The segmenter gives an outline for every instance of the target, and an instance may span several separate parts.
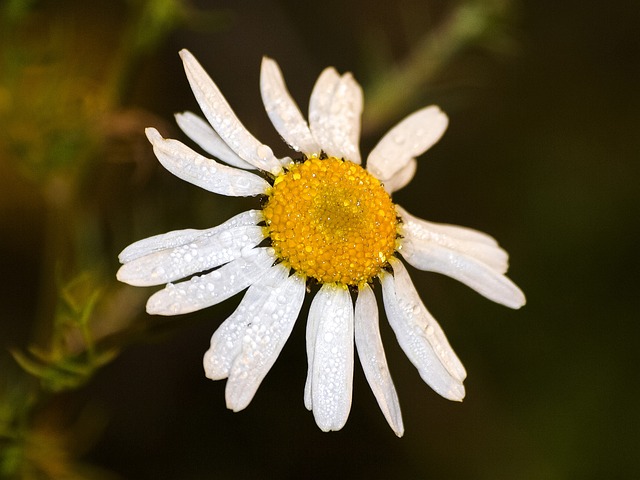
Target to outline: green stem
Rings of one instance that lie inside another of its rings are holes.
[[[362,128],[366,132],[377,131],[394,119],[399,117],[416,101],[425,85],[440,73],[447,64],[462,50],[482,37],[487,31],[496,12],[487,2],[464,3],[456,9],[445,23],[436,30],[425,35],[403,62],[378,77],[367,88],[367,106]]]

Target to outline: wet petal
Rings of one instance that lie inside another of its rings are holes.
[[[321,148],[330,156],[346,159],[358,164],[362,163],[359,148],[361,117],[363,102],[363,96],[362,89],[349,72],[340,78],[334,68],[328,68],[323,71],[315,85],[310,99],[309,120],[311,131]]]
[[[389,131],[372,150],[367,161],[367,170],[384,183],[392,178],[394,174],[404,168],[411,159],[422,154],[437,142],[443,135],[448,125],[448,117],[436,106],[431,106],[422,109],[410,115]]]
[[[204,356],[204,367],[206,376],[214,380],[226,378],[230,375],[234,361],[243,349],[243,336],[251,334],[250,330],[256,331],[264,331],[264,325],[270,325],[274,320],[281,324],[280,319],[297,316],[302,301],[299,297],[304,295],[304,280],[294,275],[289,277],[289,270],[280,264],[269,269],[262,278],[250,287],[238,307],[231,316],[226,319],[211,337],[211,346]],[[292,312],[297,309],[295,316]],[[258,321],[258,327],[254,327]]]
[[[466,372],[462,364],[449,344],[441,328],[423,304],[405,268],[399,260],[392,259],[393,274],[384,274],[381,279],[383,290],[383,298],[387,317],[400,345],[409,359],[418,370],[423,380],[436,392],[447,399],[461,401],[466,393],[462,382],[466,376]]]
[[[210,348],[204,356],[204,365],[206,376],[212,379],[219,379],[229,377],[226,387],[226,399],[228,408],[237,411],[244,409],[250,403],[260,384],[276,360],[288,338],[301,308],[305,293],[305,281],[297,275],[288,276],[289,269],[281,265],[274,266],[257,282],[250,287],[237,309],[220,327],[213,335]]]
[[[250,172],[220,164],[199,154],[177,140],[164,139],[155,128],[148,128],[144,131],[152,144],[155,155],[165,168],[178,177],[193,184],[209,191],[227,196],[253,196],[264,193],[270,186],[264,179]]]
[[[474,257],[432,242],[415,241],[408,235],[402,239],[400,252],[407,262],[418,269],[440,273],[455,279],[465,284],[490,300],[515,309],[519,308],[525,304],[525,297],[521,290],[506,276]]]
[[[319,76],[315,84],[310,98],[309,107],[309,122],[312,134],[322,149],[326,148],[326,144],[330,143],[329,129],[325,127],[324,123],[326,122],[329,115],[329,110],[335,90],[340,81],[340,76],[333,67],[327,67]]]
[[[389,371],[384,351],[379,328],[377,303],[373,292],[369,286],[365,284],[358,294],[355,309],[355,341],[358,354],[366,378],[387,421],[398,437],[402,437],[404,430],[398,397]]]
[[[201,148],[214,157],[234,167],[245,169],[254,169],[255,167],[243,160],[232,150],[228,146],[205,120],[192,112],[186,111],[186,112],[175,114],[176,122],[183,132],[193,141],[198,144]]]
[[[157,292],[149,298],[146,309],[149,314],[168,315],[175,315],[189,313],[217,304],[238,293],[257,281],[269,268],[275,260],[271,248],[254,248],[246,247],[239,258],[205,275],[193,277],[189,280],[175,284],[168,284],[164,289]]]
[[[508,253],[500,247],[493,238],[480,232],[462,227],[435,224],[415,217],[396,204],[397,211],[402,219],[402,235],[410,239],[417,249],[434,244],[456,252],[464,254],[485,264],[500,273],[506,272],[508,268]]]
[[[263,228],[259,226],[243,226],[221,230],[213,229],[194,238],[186,244],[152,253],[132,261],[122,266],[116,275],[119,280],[135,286],[147,286],[163,284],[184,278],[192,274],[217,267],[238,258],[245,247],[253,247],[261,242],[264,238]]]
[[[349,290],[329,284],[325,284],[314,298],[309,313],[309,321],[311,327],[311,349],[308,353],[310,358],[310,375],[307,379],[313,413],[317,424],[322,431],[340,430],[346,422],[350,411],[352,396],[353,362],[354,351],[353,338],[353,324],[354,312]]]
[[[398,171],[388,180],[384,181],[384,187],[386,191],[390,194],[403,188],[412,180],[415,175],[417,167],[417,163],[416,159],[412,158],[403,168]]]
[[[261,211],[255,210],[249,210],[233,217],[224,223],[216,227],[204,230],[190,229],[178,230],[146,238],[133,243],[127,247],[120,253],[118,258],[121,263],[125,264],[143,256],[166,249],[178,247],[187,244],[202,235],[219,233],[224,230],[237,227],[255,225],[263,219]]]
[[[312,135],[308,125],[297,105],[291,96],[286,86],[281,72],[276,62],[268,57],[263,57],[260,82],[262,98],[268,115],[275,128],[288,145],[295,150],[302,152],[309,156],[320,153],[320,148]]]
[[[259,169],[278,175],[282,170],[280,162],[273,154],[271,149],[257,140],[244,126],[239,120],[216,85],[199,63],[188,50],[183,49],[179,52],[184,64],[185,71],[195,97],[205,116],[213,128],[229,147],[244,160]]]

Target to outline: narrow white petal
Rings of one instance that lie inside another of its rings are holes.
[[[443,135],[448,125],[448,117],[436,106],[431,106],[422,109],[408,116],[386,134],[371,152],[367,161],[367,170],[384,183],[400,170],[413,158],[422,154],[437,142]]]
[[[192,112],[186,111],[186,112],[175,114],[176,122],[183,132],[193,141],[209,154],[234,167],[245,169],[254,169],[255,167],[243,160],[232,150],[228,146],[205,120]]]
[[[331,139],[329,134],[329,130],[325,128],[325,124],[329,115],[329,110],[335,90],[340,81],[340,76],[333,67],[327,67],[319,76],[313,88],[309,103],[309,122],[312,134],[322,149],[326,148],[326,144],[329,144]]]
[[[466,372],[460,361],[449,344],[441,328],[423,304],[405,268],[399,260],[392,258],[393,275],[387,274],[382,275],[383,298],[387,317],[400,345],[410,360],[418,370],[423,380],[436,392],[447,399],[461,401],[466,393],[462,382],[466,376]]]
[[[402,219],[402,235],[410,239],[416,248],[426,245],[434,244],[471,257],[485,264],[500,273],[506,272],[508,268],[508,253],[498,245],[493,238],[480,232],[462,227],[438,225],[415,217],[398,205],[396,205],[397,211]]]
[[[404,429],[398,397],[389,371],[380,334],[378,318],[378,309],[374,293],[369,286],[365,285],[358,293],[355,309],[355,341],[358,354],[365,376],[386,419],[398,437],[402,437]]]
[[[403,188],[412,180],[416,172],[417,166],[417,162],[415,158],[412,158],[405,166],[394,174],[390,179],[385,181],[383,185],[386,191],[390,194]]]
[[[267,321],[266,317],[275,314],[280,317],[285,314],[292,315],[291,309],[300,308],[297,303],[299,284],[304,285],[304,281],[294,276],[288,280],[288,269],[281,265],[277,265],[268,270],[263,277],[249,288],[238,307],[231,316],[224,321],[212,336],[209,350],[205,354],[203,363],[206,376],[213,380],[225,379],[230,375],[232,366],[235,359],[241,352],[243,347],[243,337],[253,328],[255,317],[260,324],[257,329]],[[286,293],[287,289],[293,295],[290,300]]]
[[[190,243],[195,239],[203,235],[213,235],[232,228],[255,225],[264,219],[261,212],[257,210],[249,210],[233,217],[217,227],[205,230],[189,229],[172,231],[164,234],[157,235],[140,240],[128,246],[120,253],[118,258],[121,263],[125,264],[139,258],[162,250],[175,248]]]
[[[410,215],[405,209],[398,205],[396,207],[401,217],[420,223],[426,228],[436,233],[440,233],[446,235],[462,240],[466,240],[474,242],[483,243],[490,245],[498,245],[497,240],[488,234],[471,228],[448,224],[430,222]]]
[[[231,149],[244,160],[259,169],[278,175],[282,170],[280,162],[273,154],[271,149],[257,140],[244,126],[237,117],[216,85],[203,68],[188,50],[182,49],[180,53],[187,77],[195,97],[205,116],[213,128]]]
[[[305,119],[288,91],[281,72],[276,62],[265,56],[262,61],[260,84],[263,103],[271,121],[278,132],[288,145],[293,149],[304,153],[308,156],[320,153],[320,148],[314,138]]]
[[[359,148],[362,109],[363,105],[363,90],[350,73],[343,75],[333,97],[330,109],[330,119],[324,124],[330,131],[332,141],[325,153],[338,158],[342,157],[360,165],[361,159]]]
[[[180,246],[155,252],[132,261],[122,266],[116,275],[119,280],[135,286],[147,286],[163,284],[184,278],[190,275],[217,267],[240,257],[244,248],[257,246],[264,238],[263,227],[254,225],[231,228],[220,231],[211,230]]]
[[[168,284],[164,289],[157,292],[149,298],[146,308],[148,313],[162,315],[176,315],[196,311],[217,304],[238,293],[257,281],[267,271],[274,261],[273,251],[269,248],[256,248],[246,247],[239,258],[205,275],[193,277],[189,280],[175,284]]]
[[[177,140],[163,138],[155,128],[148,128],[144,131],[152,145],[157,158],[165,168],[178,177],[195,185],[212,192],[228,196],[253,196],[264,193],[270,185],[264,179],[250,172],[218,163],[199,154]]]
[[[316,295],[311,305],[306,327],[306,347],[308,367],[304,390],[304,405],[308,410],[312,410],[313,406],[312,389],[313,371],[314,367],[315,349],[315,344],[320,320],[322,313],[323,304],[326,302],[326,298],[316,300],[318,296],[328,297],[328,292],[321,289]]]
[[[311,96],[309,112],[309,122],[313,135],[322,149],[330,156],[347,159],[360,165],[361,159],[359,150],[360,126],[360,120],[363,104],[363,96],[362,89],[349,73],[340,77],[333,68],[328,68],[323,71],[315,85]]]
[[[243,333],[237,341],[240,345],[240,349],[230,368],[226,389],[226,406],[234,411],[242,410],[249,404],[262,381],[276,360],[289,336],[300,311],[305,296],[305,281],[297,275],[288,277],[288,269],[280,265],[272,269],[271,275],[267,274],[260,282],[250,287],[247,296],[251,293],[253,297],[246,302],[247,311],[238,313],[244,318]],[[259,290],[254,295],[252,289]]]
[[[519,308],[524,305],[526,301],[523,292],[508,278],[503,274],[471,256],[442,246],[435,243],[414,241],[408,236],[402,239],[400,252],[407,262],[418,269],[440,273],[455,279],[465,284],[490,300],[515,309]]]
[[[340,430],[346,422],[351,408],[354,352],[353,338],[354,330],[353,324],[354,312],[349,290],[326,283],[313,300],[309,315],[310,322],[315,325],[315,336],[312,340],[314,346],[311,370],[311,383],[310,388],[312,408],[317,425],[324,431]]]

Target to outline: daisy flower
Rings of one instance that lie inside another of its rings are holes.
[[[263,209],[244,212],[208,230],[178,230],[141,240],[122,250],[118,280],[137,286],[167,285],[149,298],[146,308],[149,314],[178,315],[206,308],[248,289],[236,310],[214,333],[204,359],[205,376],[214,380],[226,378],[226,405],[235,412],[246,408],[288,339],[311,285],[321,286],[312,300],[306,327],[308,368],[303,401],[323,431],[342,429],[350,413],[355,349],[384,417],[399,437],[404,431],[398,398],[390,375],[380,336],[374,284],[380,282],[386,316],[401,346],[425,382],[443,398],[462,401],[466,372],[440,327],[421,300],[400,257],[419,270],[437,272],[455,278],[491,300],[516,309],[526,303],[522,291],[505,276],[509,256],[491,236],[465,227],[433,223],[415,217],[391,201],[391,193],[405,186],[415,174],[418,157],[438,141],[448,125],[448,117],[434,105],[411,114],[388,132],[370,153],[363,169],[359,150],[360,118],[363,106],[363,91],[349,72],[341,76],[334,68],[326,68],[320,75],[310,96],[308,124],[288,91],[276,61],[264,57],[261,68],[260,89],[268,116],[281,137],[298,154],[279,159],[244,127],[210,77],[188,50],[179,52],[191,87],[206,120],[190,112],[175,115],[178,125],[193,142],[224,164],[202,155],[177,140],[163,138],[154,127],[145,132],[161,165],[178,177],[214,193],[229,196],[261,196]]]

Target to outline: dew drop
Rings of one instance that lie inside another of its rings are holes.
[[[228,231],[224,231],[220,233],[219,237],[220,241],[223,245],[224,246],[229,246],[232,240],[232,234]]]
[[[164,275],[165,271],[166,270],[162,267],[156,267],[152,270],[151,275],[151,276],[155,278],[160,276]]]
[[[263,144],[262,144],[257,147],[256,151],[257,155],[261,160],[265,161],[272,157],[273,155],[272,149],[267,145]]]

